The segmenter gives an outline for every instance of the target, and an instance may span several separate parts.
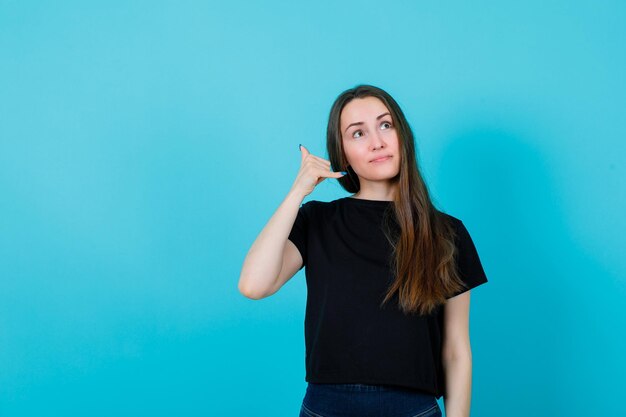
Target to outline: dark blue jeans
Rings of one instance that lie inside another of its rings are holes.
[[[349,417],[353,416],[364,417],[441,417],[442,413],[434,395],[406,388],[383,385],[349,384],[326,384],[308,383],[300,411],[299,417]]]

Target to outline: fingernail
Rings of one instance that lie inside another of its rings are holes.
[[[345,171],[339,172],[343,175],[346,175],[348,173]]]

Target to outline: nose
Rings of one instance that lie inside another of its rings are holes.
[[[378,131],[376,131],[376,132],[372,137],[372,141],[371,145],[373,150],[380,149],[378,148],[383,148],[385,145],[385,141],[383,140],[382,133]]]

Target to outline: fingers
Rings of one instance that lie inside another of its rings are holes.
[[[327,171],[324,176],[334,178],[340,178],[347,174],[347,172],[341,172],[339,171],[335,172],[331,171]]]
[[[338,178],[344,175],[339,172],[335,172],[331,171],[330,163],[322,162],[319,161],[318,159],[312,159],[308,162],[311,166],[315,167],[315,171],[320,175],[326,177],[331,177]]]
[[[301,161],[304,162],[305,158],[310,154],[308,150],[303,146],[305,145],[300,144],[299,147],[300,147],[301,155]]]
[[[304,145],[300,144],[301,156],[301,162],[305,162],[303,161],[308,157],[320,162],[330,167],[330,161],[327,160],[316,156],[312,154],[308,151]]]
[[[347,174],[344,172],[338,172],[326,171],[324,170],[320,172],[319,171],[318,178],[316,181],[316,186],[327,178],[340,178]]]
[[[301,169],[304,169],[318,179],[315,180],[315,187],[326,178],[340,178],[347,174],[346,172],[335,172],[331,171],[331,163],[327,160],[316,156],[310,153],[306,147],[300,144],[301,156],[302,156],[301,163]]]

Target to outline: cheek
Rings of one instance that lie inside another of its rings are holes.
[[[398,137],[397,132],[394,132],[394,135],[393,142],[397,149],[400,145],[400,141]]]
[[[354,159],[358,164],[362,165],[366,165],[369,163],[368,159],[370,156],[368,149],[359,149],[358,151],[354,153]]]
[[[355,151],[355,149],[348,147],[344,147],[344,154],[349,165],[354,166],[354,165],[358,165],[359,161],[359,157],[358,152]]]
[[[362,151],[361,147],[355,146],[344,146],[344,152],[347,159],[352,162],[358,164],[359,162],[363,157],[364,152]]]

